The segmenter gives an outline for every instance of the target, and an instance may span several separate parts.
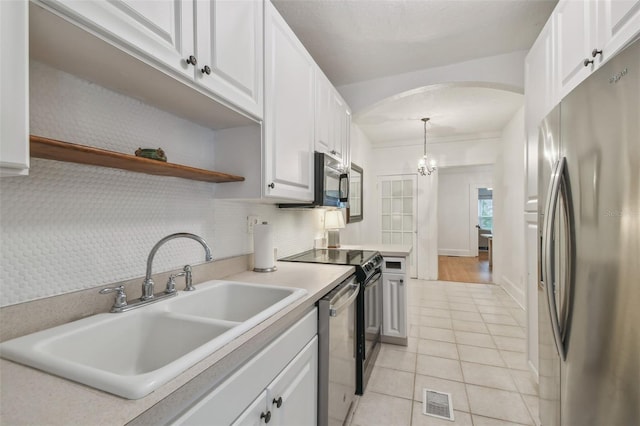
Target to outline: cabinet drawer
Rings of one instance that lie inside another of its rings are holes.
[[[389,273],[404,274],[406,271],[406,257],[384,257],[382,268],[383,273]]]

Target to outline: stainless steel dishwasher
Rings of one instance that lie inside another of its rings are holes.
[[[337,425],[342,425],[348,417],[354,401],[356,389],[357,319],[356,300],[360,291],[360,287],[354,274],[318,301],[318,308],[319,321],[318,325],[319,347],[318,388],[318,426]]]

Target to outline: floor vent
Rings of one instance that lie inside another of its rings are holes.
[[[452,398],[450,393],[436,391],[425,388],[423,390],[423,414],[447,420],[454,421],[454,415],[452,403]]]

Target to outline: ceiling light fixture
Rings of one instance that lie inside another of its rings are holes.
[[[426,127],[427,123],[431,118],[423,118],[421,119],[424,123],[424,150],[423,157],[419,159],[418,164],[418,170],[419,174],[423,176],[430,175],[436,170],[436,164],[434,159],[429,159],[427,155],[427,151],[426,147],[427,141]]]

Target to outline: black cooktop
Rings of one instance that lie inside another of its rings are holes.
[[[363,265],[374,257],[378,253],[377,251],[361,250],[331,249],[313,249],[308,251],[300,253],[294,255],[279,259],[280,261],[299,262],[311,263],[334,264],[359,266]]]

